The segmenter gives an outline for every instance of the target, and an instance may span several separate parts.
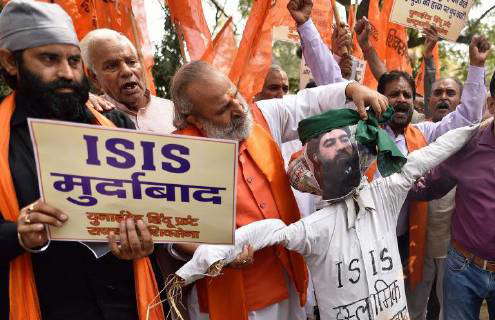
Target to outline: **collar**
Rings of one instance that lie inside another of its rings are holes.
[[[480,135],[479,142],[479,144],[490,146],[490,147],[495,148],[495,142],[494,127],[495,121],[492,121],[492,123],[483,129]]]
[[[135,116],[137,115],[137,111],[129,109],[127,106],[119,102],[105,93],[102,97],[103,98],[110,102],[114,104],[116,108],[117,109],[130,115]],[[150,105],[151,101],[151,95],[150,90],[146,89],[144,94],[148,101],[148,103],[142,108],[138,110],[145,109]]]
[[[356,220],[360,219],[367,213],[376,211],[375,205],[371,193],[370,186],[367,180],[366,176],[363,176],[360,184],[356,190],[353,195],[345,199],[347,222],[347,228],[350,229],[355,227]]]

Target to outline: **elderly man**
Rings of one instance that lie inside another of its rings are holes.
[[[85,106],[89,91],[89,81],[84,75],[78,40],[69,16],[57,5],[33,1],[13,0],[6,5],[0,15],[0,62],[2,74],[14,93],[4,99],[0,107],[0,144],[4,146],[0,159],[1,175],[0,184],[0,319],[11,320],[41,319],[48,320],[71,319],[80,320],[145,319],[147,305],[158,292],[150,262],[147,257],[154,249],[148,229],[141,223],[135,224],[132,220],[121,222],[122,235],[118,246],[114,235],[110,240],[111,252],[97,259],[87,247],[92,245],[75,242],[50,242],[44,224],[63,228],[68,219],[68,215],[41,200],[37,180],[34,155],[27,124],[28,117],[133,128],[133,124],[123,113],[115,110],[107,113],[107,118]],[[152,310],[152,319],[164,319],[162,309]],[[140,274],[139,278],[134,279],[134,274]]]
[[[126,113],[135,124],[137,129],[161,133],[170,133],[175,130],[172,123],[173,117],[173,104],[168,100],[151,95],[146,86],[143,69],[135,47],[127,37],[113,30],[107,29],[96,29],[87,34],[81,42],[81,52],[84,62],[88,69],[89,76],[94,85],[104,93],[103,97],[115,104],[116,108]]]
[[[254,101],[263,100],[277,98],[281,98],[288,93],[289,87],[288,77],[286,72],[278,65],[272,65],[269,70],[265,78],[262,90],[254,97]]]
[[[297,96],[288,95],[281,99],[262,100],[252,105],[251,109],[260,115],[253,123],[250,109],[236,88],[224,75],[203,62],[194,62],[182,67],[174,77],[171,90],[176,112],[174,122],[178,129],[177,134],[236,140],[240,142],[238,161],[239,171],[237,182],[237,211],[236,220],[238,228],[254,221],[275,217],[287,222],[296,221],[300,218],[295,201],[290,189],[278,145],[297,138],[297,123],[307,116],[344,105],[347,97],[355,102],[361,115],[366,116],[364,105],[370,105],[380,113],[385,109],[387,102],[383,96],[356,83],[347,82],[300,91]],[[223,275],[211,281],[199,281],[190,297],[190,314],[193,319],[208,319],[208,313],[212,319],[278,319],[305,319],[305,315],[299,305],[304,302],[307,282],[306,268],[300,256],[279,247],[269,247],[256,253],[251,265],[248,247],[237,260],[235,267],[224,269]],[[178,248],[185,253],[193,253],[197,246],[183,245]],[[262,127],[270,128],[271,134]],[[300,295],[298,300],[296,292]]]

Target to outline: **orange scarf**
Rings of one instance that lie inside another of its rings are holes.
[[[30,253],[23,253],[10,262],[9,283],[10,309],[10,320],[40,320],[41,316],[38,299],[36,285],[32,267]],[[16,221],[19,214],[19,207],[10,171],[9,159],[10,121],[15,108],[15,94],[10,94],[0,105],[0,172],[4,173],[0,177],[0,212],[5,220]],[[133,261],[137,304],[137,308],[140,320],[146,320],[147,307],[158,294],[158,289],[150,261],[147,257]],[[114,127],[113,123],[95,110],[88,108],[95,117],[95,124]],[[162,304],[150,310],[150,320],[164,320]]]
[[[427,202],[423,201],[410,201],[409,208],[409,252],[407,264],[406,275],[409,285],[413,288],[422,281],[425,251],[426,237],[428,214],[428,209]],[[405,130],[404,134],[407,147],[409,153],[428,145],[421,131],[412,125],[408,125]],[[372,181],[377,169],[377,165],[375,161],[366,172],[369,181]]]
[[[300,219],[299,210],[286,175],[283,159],[278,146],[273,140],[270,134],[259,124],[255,123],[251,134],[246,141],[247,150],[270,184],[272,193],[281,219],[287,224],[293,223]],[[198,282],[198,293],[200,300],[200,305],[207,305],[211,320],[248,320],[248,312],[244,298],[244,287],[242,271],[226,267],[222,272],[222,276],[212,279],[203,279]],[[305,305],[308,279],[307,270],[304,260],[301,255],[277,246],[277,256],[294,283],[299,294],[301,306]],[[174,133],[192,136],[203,136],[197,128],[189,127]],[[267,128],[266,122],[260,112],[255,120],[262,121]],[[199,291],[205,291],[207,295],[202,295]]]

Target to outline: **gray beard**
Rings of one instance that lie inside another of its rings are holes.
[[[251,112],[247,109],[245,116],[235,119],[228,125],[224,127],[215,124],[209,120],[203,118],[199,120],[205,132],[207,137],[211,138],[220,139],[224,139],[241,141],[246,139],[250,135],[252,128],[253,124],[253,120]]]

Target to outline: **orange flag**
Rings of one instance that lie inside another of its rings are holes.
[[[412,70],[408,53],[408,37],[406,28],[400,25],[390,22],[389,21],[391,11],[393,3],[393,0],[384,0],[384,3],[382,11],[382,19],[386,24],[386,46],[386,66],[388,71],[399,70],[412,74]]]
[[[419,69],[416,79],[416,92],[421,95],[425,97],[424,81],[425,63],[424,58]],[[433,57],[436,69],[436,74],[435,78],[438,79],[440,78],[440,64],[439,59],[438,44],[434,47],[433,52]]]
[[[354,27],[356,23],[356,10],[355,5],[351,4],[349,8],[349,12],[348,23],[353,39],[353,50],[352,55],[357,58],[362,60],[363,58],[363,54],[361,49],[358,43],[357,36],[357,35],[354,31]]]
[[[43,2],[55,3],[59,5],[71,16],[79,41],[88,33],[93,30],[99,28],[109,28],[122,33],[129,38],[136,48],[140,59],[144,67],[146,80],[148,89],[154,94],[156,90],[155,89],[153,78],[151,71],[154,63],[152,46],[148,36],[147,28],[146,15],[144,7],[144,0],[120,0],[116,2],[111,2],[95,0],[83,0],[79,2],[76,0],[37,0]],[[5,5],[8,0],[1,0]]]
[[[198,60],[202,57],[204,53],[211,44],[211,34],[204,16],[202,7],[201,0],[184,0],[180,1],[174,0],[166,0],[169,9],[177,31],[180,36],[186,43],[188,53],[191,61]]]
[[[247,22],[239,48],[238,52],[229,76],[232,81],[238,85],[239,89],[248,101],[257,93],[262,89],[263,83],[267,72],[272,62],[272,36],[274,27],[287,27],[288,31],[288,38],[298,42],[299,40],[295,24],[287,9],[288,0],[279,0],[275,2],[271,0],[254,0],[250,15]],[[333,13],[330,2],[325,0],[318,0],[314,2],[312,13],[312,19],[326,44],[330,46],[331,40],[333,17]]]
[[[368,15],[368,19],[371,25],[371,31],[369,39],[371,45],[376,51],[381,60],[385,60],[385,36],[383,30],[383,22],[381,19],[381,14],[379,6],[379,0],[370,0],[369,5]],[[369,67],[367,65],[364,78],[363,83],[367,86],[371,88],[376,89],[378,84]]]
[[[237,53],[237,47],[234,34],[232,18],[230,17],[224,25],[213,41],[213,45],[207,48],[201,60],[205,61],[211,64],[219,70],[228,75],[234,62],[235,57]]]

